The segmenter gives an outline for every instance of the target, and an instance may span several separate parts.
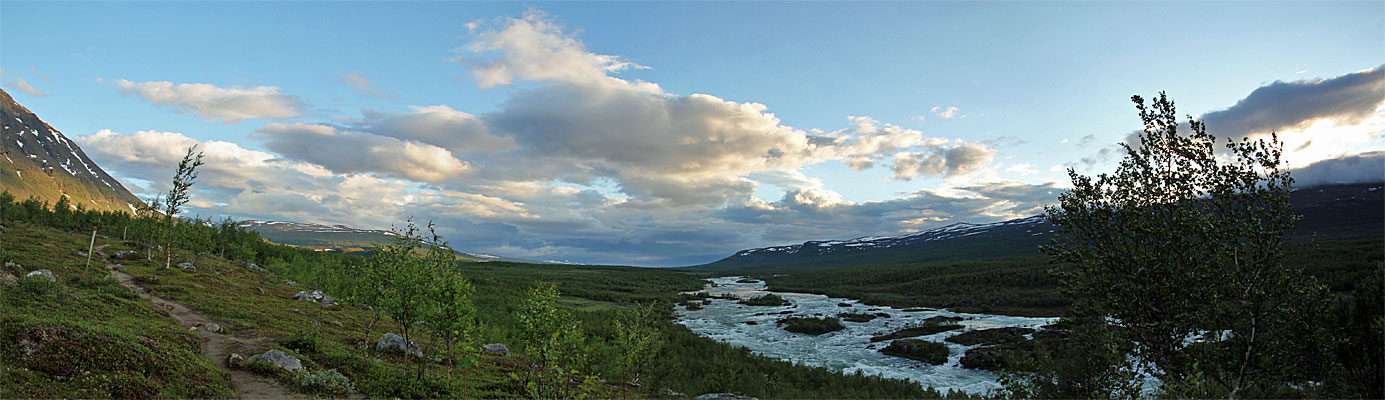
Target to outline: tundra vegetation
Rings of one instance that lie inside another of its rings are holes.
[[[199,340],[160,309],[96,270],[84,271],[85,260],[73,250],[85,251],[92,226],[100,227],[96,242],[106,256],[125,251],[131,257],[107,261],[119,264],[153,295],[186,304],[220,323],[235,336],[269,338],[263,345],[302,358],[304,373],[266,372],[286,386],[305,392],[337,397],[352,391],[371,397],[427,398],[562,397],[660,397],[665,390],[691,394],[729,392],[756,397],[937,398],[943,394],[908,381],[840,372],[767,358],[698,335],[671,321],[676,294],[701,288],[704,277],[668,270],[629,267],[548,265],[501,262],[449,262],[450,250],[439,236],[423,237],[425,229],[399,229],[397,242],[380,246],[361,256],[271,244],[233,222],[175,218],[171,227],[161,212],[127,213],[53,207],[35,199],[20,200],[0,191],[0,231],[5,237],[0,281],[15,277],[15,285],[0,288],[0,398],[104,397],[139,398],[230,397],[236,395],[227,373],[200,353]],[[406,334],[418,345],[423,357],[377,351],[374,344],[382,333]],[[170,258],[156,259],[143,250],[158,251],[164,229],[172,234],[171,263],[196,260],[196,269],[163,268]],[[339,305],[331,307],[293,300],[295,292],[316,290],[335,297]],[[509,356],[482,352],[481,344],[504,343],[514,352]],[[22,277],[37,268],[52,270],[58,282]],[[387,289],[377,282],[418,278]]]

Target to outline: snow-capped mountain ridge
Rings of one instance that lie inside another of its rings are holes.
[[[982,224],[959,222],[936,228],[895,236],[866,236],[844,240],[810,241],[801,244],[758,248],[739,251],[732,257],[741,257],[757,254],[773,253],[796,254],[803,252],[822,255],[851,250],[872,248],[879,249],[930,241],[941,240],[984,234],[998,228],[1030,227],[1025,231],[1034,236],[1052,232],[1049,228],[1037,229],[1040,225],[1047,225],[1042,215],[1032,217]]]

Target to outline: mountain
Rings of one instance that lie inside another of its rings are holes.
[[[378,230],[360,229],[342,225],[328,225],[283,221],[246,220],[239,223],[242,227],[258,233],[261,237],[274,243],[332,251],[355,252],[363,252],[380,243],[392,243],[396,234],[387,230]],[[475,253],[467,253],[456,251],[461,261],[499,261],[544,264],[572,264],[560,261],[540,261]]]
[[[993,258],[1040,255],[1037,246],[1049,243],[1055,228],[1040,215],[1026,218],[987,224],[958,223],[939,228],[898,236],[864,237],[846,240],[810,241],[800,244],[748,249],[711,263],[687,268],[694,270],[715,271],[742,271],[812,269],[851,266],[989,259]],[[1289,236],[1289,241],[1381,239],[1385,234],[1385,183],[1327,185],[1297,189],[1290,196],[1295,212],[1303,216]]]
[[[0,161],[0,184],[19,200],[33,197],[52,205],[65,195],[72,207],[80,205],[88,209],[131,212],[142,202],[89,158],[78,145],[17,102],[6,92],[0,89],[0,151],[4,152],[4,161]]]

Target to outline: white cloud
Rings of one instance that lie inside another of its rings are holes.
[[[1030,164],[1026,163],[1012,165],[1004,170],[1004,171],[1017,173],[1023,176],[1035,175],[1039,172]]]
[[[21,90],[36,96],[45,97],[50,95],[30,85],[24,78],[20,77],[17,80],[5,83],[5,86],[14,89]]]
[[[369,97],[396,98],[395,94],[387,92],[371,86],[371,79],[362,75],[355,73],[349,74],[342,74],[338,76],[339,80],[351,87],[353,91],[359,95]]]
[[[490,59],[481,58],[473,61],[463,58],[463,63],[468,66],[479,87],[486,88],[512,84],[515,80],[548,81],[582,84],[590,84],[605,81],[617,83],[618,79],[607,76],[612,72],[617,72],[632,68],[647,68],[615,56],[595,54],[587,51],[584,44],[566,33],[543,12],[531,9],[519,18],[506,18],[506,29],[486,31],[479,34],[479,38],[463,49],[469,53],[494,54]],[[469,29],[476,29],[473,24]]]
[[[293,123],[271,123],[255,131],[265,140],[265,147],[281,155],[322,166],[336,173],[376,173],[384,176],[411,180],[418,182],[437,183],[450,179],[456,178],[470,168],[468,164],[454,157],[450,151],[433,145],[357,132],[339,130],[335,127],[317,124]]]
[[[960,108],[953,106],[944,107],[940,106],[934,106],[930,111],[935,115],[945,119],[951,119],[965,117],[960,112]]]
[[[984,143],[974,142],[965,142],[948,149],[935,148],[925,152],[900,152],[895,154],[893,158],[894,163],[893,170],[895,179],[908,180],[918,176],[940,176],[965,175],[973,173],[992,162],[998,151],[988,148]]]
[[[137,83],[122,79],[114,81],[122,94],[138,96],[156,105],[169,106],[181,113],[191,112],[212,119],[220,120],[226,124],[233,124],[245,119],[282,119],[303,116],[299,110],[303,105],[297,98],[280,93],[280,88],[272,86],[261,86],[245,89],[237,87],[225,88],[203,83],[190,83],[176,84],[166,81],[153,81]]]

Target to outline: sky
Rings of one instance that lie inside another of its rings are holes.
[[[179,157],[193,144],[207,155],[187,215],[297,221],[389,230],[411,218],[436,223],[455,249],[529,259],[650,266],[681,266],[710,262],[746,248],[875,235],[898,235],[960,222],[985,223],[1040,214],[1068,184],[1067,169],[1090,175],[1112,170],[1141,124],[1129,96],[1168,93],[1182,113],[1203,120],[1218,138],[1260,138],[1276,131],[1285,143],[1287,165],[1300,171],[1299,185],[1385,179],[1385,3],[1379,2],[532,2],[0,2],[0,87],[80,146],[141,199],[166,191]]]

